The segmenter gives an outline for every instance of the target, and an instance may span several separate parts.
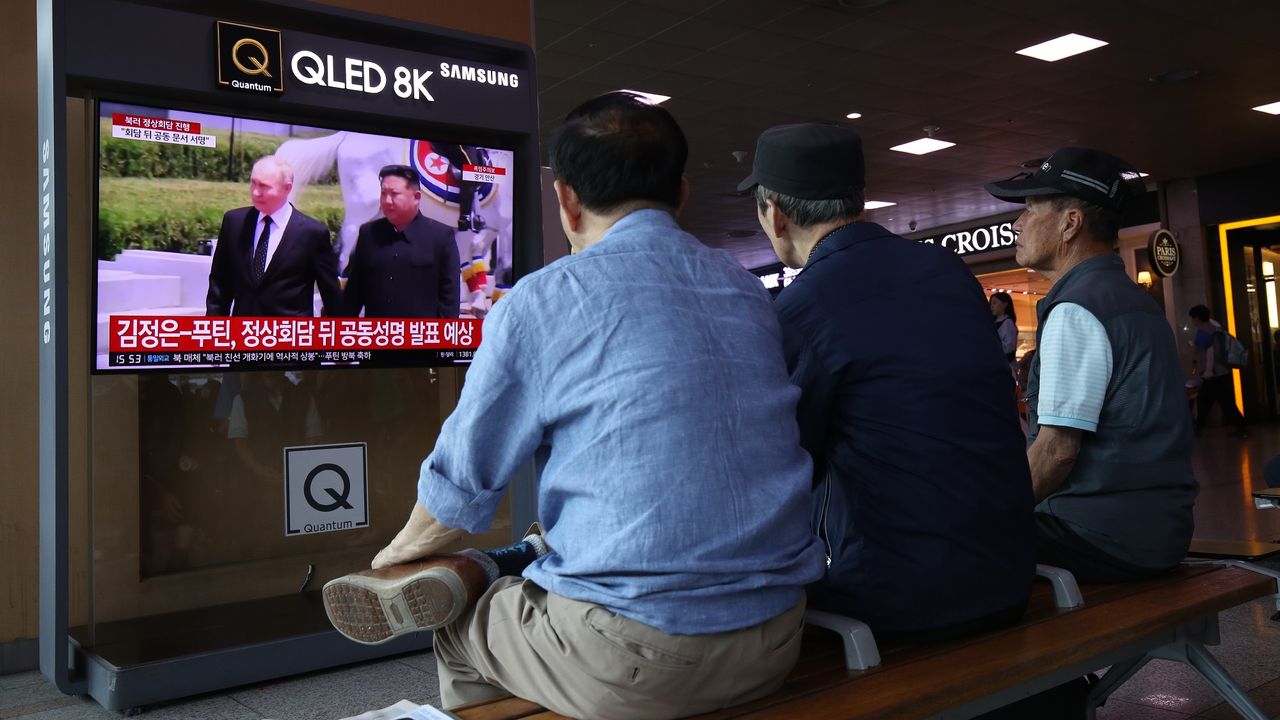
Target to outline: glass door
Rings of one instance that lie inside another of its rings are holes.
[[[1280,291],[1277,287],[1277,270],[1280,266],[1280,230],[1272,224],[1229,230],[1224,263],[1229,263],[1231,283],[1230,301],[1225,311],[1233,314],[1235,335],[1249,352],[1250,363],[1239,371],[1241,398],[1245,415],[1251,422],[1280,417],[1280,386],[1279,375],[1280,350],[1277,346],[1277,334],[1280,330]],[[1227,325],[1225,313],[1221,320]]]

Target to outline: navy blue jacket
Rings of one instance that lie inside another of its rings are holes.
[[[1025,604],[1033,580],[1035,551],[1032,486],[1016,406],[1015,386],[981,287],[961,259],[950,250],[901,238],[874,223],[858,222],[833,232],[816,248],[803,271],[776,299],[791,380],[802,389],[798,413],[802,444],[815,460],[814,524],[828,546],[828,573],[809,590],[810,607],[846,614],[868,623],[876,631],[903,632],[938,629],[979,619]]]

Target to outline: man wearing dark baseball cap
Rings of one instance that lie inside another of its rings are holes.
[[[1016,621],[1025,606],[1033,576],[1030,480],[1016,407],[1014,383],[981,288],[958,255],[941,247],[907,240],[864,218],[864,162],[860,137],[849,129],[817,123],[772,127],[759,137],[751,174],[738,188],[754,191],[761,225],[783,263],[803,270],[776,300],[790,377],[802,391],[797,415],[802,443],[814,460],[814,526],[823,538],[829,567],[823,579],[809,588],[810,606],[859,618],[881,637],[940,639]]]
[[[1014,225],[1017,263],[1039,272],[1055,284],[1038,306],[1037,350],[1030,367],[1026,402],[1030,424],[1028,454],[1035,496],[1039,562],[1068,568],[1083,582],[1114,582],[1140,579],[1172,569],[1185,557],[1193,529],[1192,509],[1198,489],[1190,463],[1192,437],[1174,336],[1162,310],[1127,274],[1122,259],[1114,252],[1124,204],[1146,191],[1132,167],[1117,157],[1096,150],[1068,147],[1056,151],[1032,173],[984,186],[995,197],[1027,205]]]

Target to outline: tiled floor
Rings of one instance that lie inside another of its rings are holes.
[[[235,689],[222,693],[145,709],[139,717],[145,720],[261,720],[265,718],[280,720],[336,720],[391,705],[403,699],[439,706],[434,656],[427,653],[390,659]],[[0,676],[0,719],[57,720],[119,719],[122,714],[105,710],[90,698],[64,696],[37,672]]]
[[[401,657],[247,687],[145,710],[143,719],[238,720],[335,720],[393,704],[402,699],[439,705],[434,659],[429,653]],[[1195,469],[1202,488],[1196,511],[1197,535],[1204,538],[1280,540],[1280,510],[1257,511],[1252,508],[1249,490],[1263,487],[1261,469],[1266,460],[1280,452],[1280,425],[1255,427],[1253,437],[1243,441],[1230,439],[1222,428],[1210,428],[1198,442]],[[1156,660],[1117,691],[1097,715],[1100,720],[1172,720],[1190,718],[1228,719],[1238,717],[1203,680],[1185,666]],[[1280,719],[1280,623],[1270,622],[1274,602],[1267,598],[1224,613],[1221,624],[1222,644],[1211,650],[1270,717]],[[67,720],[121,717],[86,698],[64,696],[36,672],[0,677],[0,719]]]

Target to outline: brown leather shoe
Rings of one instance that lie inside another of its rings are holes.
[[[403,634],[425,630],[433,630],[454,621],[484,593],[488,585],[484,569],[475,561],[461,555],[438,555],[415,562],[374,570],[367,570],[340,577],[326,583],[322,592],[325,610],[333,626],[346,637],[363,644],[380,644]]]

